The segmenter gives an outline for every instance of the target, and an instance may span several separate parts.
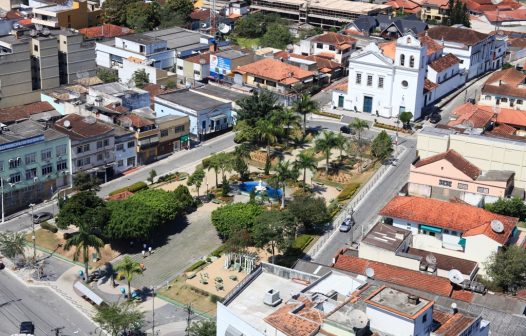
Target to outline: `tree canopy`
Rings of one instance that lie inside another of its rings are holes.
[[[371,145],[371,150],[372,154],[376,159],[383,160],[387,159],[393,150],[392,145],[392,140],[386,131],[381,131],[374,139]]]
[[[136,2],[129,4],[126,8],[126,22],[127,26],[133,29],[138,32],[149,31],[160,25],[160,13],[161,9],[159,3],[155,2]]]
[[[73,186],[76,191],[99,191],[100,189],[100,180],[93,176],[84,172],[79,172],[74,176],[73,181]]]
[[[518,217],[522,221],[526,221],[526,206],[522,200],[518,197],[514,197],[510,199],[499,198],[496,202],[492,203],[485,204],[485,209],[494,213],[514,217]]]
[[[236,22],[234,33],[237,36],[247,38],[255,38],[262,37],[269,29],[273,23],[279,23],[286,26],[283,19],[277,14],[271,14],[258,12],[256,13],[250,14],[242,17],[238,20]]]
[[[274,257],[278,249],[283,252],[288,248],[293,237],[295,219],[290,212],[286,210],[282,211],[272,210],[274,211],[265,211],[258,215],[254,223],[252,230],[252,239],[257,247],[263,247],[268,246],[270,254]]]
[[[216,324],[214,321],[206,320],[200,320],[202,321],[197,321],[192,323],[189,329],[189,335],[192,336],[215,336],[216,334]]]
[[[507,291],[514,291],[518,288],[526,286],[526,250],[522,247],[515,245],[500,250],[492,255],[486,264],[486,270],[487,274],[496,285]]]
[[[293,200],[288,203],[288,210],[296,219],[298,223],[302,224],[307,231],[315,232],[320,230],[330,219],[330,216],[324,199],[320,197],[304,196],[296,196]]]
[[[448,21],[449,25],[461,24],[469,28],[470,26],[469,11],[466,5],[463,1],[459,0],[448,0],[448,13],[449,17]]]
[[[99,324],[102,329],[108,331],[111,336],[116,336],[120,335],[124,332],[140,330],[144,322],[144,312],[140,311],[133,303],[124,303],[120,304],[116,303],[110,303],[112,304],[102,306],[97,310],[96,314],[93,318],[94,321]]]
[[[99,68],[97,72],[97,77],[105,83],[117,82],[119,80],[117,72],[111,69],[101,68]]]
[[[150,82],[149,75],[146,71],[145,69],[140,69],[133,72],[132,76],[132,80],[136,87],[140,88],[144,87],[144,85],[149,83]]]
[[[104,235],[112,239],[120,240],[145,239],[151,234],[153,230],[161,225],[161,216],[149,206],[132,198],[119,201],[112,201],[108,202],[108,207],[111,211],[111,217],[104,230]]]
[[[270,25],[265,33],[260,40],[260,44],[265,47],[270,47],[280,49],[285,49],[288,45],[293,43],[293,37],[289,30],[288,26],[287,26],[277,22]]]
[[[173,222],[181,212],[183,208],[175,193],[162,190],[163,189],[147,189],[139,192],[130,197],[131,200],[142,203],[150,207],[160,216],[162,223]]]
[[[239,107],[236,111],[238,121],[245,121],[248,127],[255,127],[258,120],[263,119],[279,108],[278,103],[278,97],[269,91],[264,90],[260,92],[255,91],[253,95],[248,96],[241,99],[236,102]]]
[[[109,23],[122,26],[125,26],[127,22],[126,18],[127,12],[127,6],[136,2],[140,2],[137,0],[105,0],[102,6],[103,15],[103,19],[104,23]]]
[[[226,239],[231,235],[243,229],[251,230],[254,225],[256,217],[264,211],[259,205],[251,203],[231,203],[223,206],[213,211],[211,216],[212,222],[221,237]]]
[[[194,199],[190,193],[189,188],[184,185],[179,185],[173,192],[176,198],[180,204],[182,208],[187,210],[195,205]]]
[[[56,223],[59,228],[64,229],[70,225],[74,225],[78,227],[82,225],[88,226],[92,231],[101,232],[104,228],[110,217],[110,213],[106,207],[106,203],[92,192],[88,191],[82,191],[69,198],[61,208],[57,218]]]

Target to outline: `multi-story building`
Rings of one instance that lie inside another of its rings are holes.
[[[254,60],[254,53],[249,51],[243,50],[232,49],[210,54],[210,75],[215,78],[229,82],[232,82],[233,72],[240,67],[252,63]]]
[[[33,32],[31,36],[19,31],[14,35],[0,37],[0,60],[4,66],[0,66],[0,81],[1,85],[0,98],[0,108],[26,104],[40,100],[40,90],[51,89],[78,79],[82,76],[86,77],[96,75],[96,66],[93,58],[94,44],[82,42],[82,36],[75,32],[68,30],[42,30]]]
[[[79,29],[94,26],[102,22],[102,11],[97,2],[95,2],[84,0],[77,0],[70,2],[66,2],[61,4],[55,3],[45,6],[37,7],[33,8],[33,14],[32,23],[52,28],[70,28]]]
[[[131,131],[119,126],[115,126],[114,130],[115,136],[115,162],[114,171],[116,175],[122,174],[124,172],[135,167],[137,163],[136,142],[135,133]]]
[[[427,21],[431,22],[435,22],[439,24],[447,24],[449,17],[448,12],[449,4],[447,0],[424,0],[421,4],[421,8],[420,15],[421,19]]]
[[[89,91],[86,97],[86,102],[95,106],[107,106],[112,104],[123,107],[129,111],[150,106],[150,97],[149,92],[138,88],[130,88],[122,83],[114,82],[89,87]]]
[[[135,149],[137,157],[137,165],[142,165],[150,163],[157,159],[157,150],[160,138],[160,132],[158,126],[151,120],[134,113],[130,113],[119,117],[118,122],[120,125],[128,129],[133,130],[135,139],[136,147]]]
[[[190,127],[190,121],[188,116],[167,115],[155,119],[155,124],[158,126],[160,135],[157,154],[158,158],[161,158],[169,155],[184,148],[189,149],[190,147],[189,133]]]
[[[84,172],[97,177],[105,182],[114,175],[115,151],[115,135],[114,126],[102,122],[91,116],[86,117],[76,114],[69,114],[56,122],[53,127],[57,131],[68,136],[71,141],[71,158],[72,164],[71,169],[73,175],[79,172]]]
[[[210,76],[210,60],[211,56],[210,53],[203,53],[201,54],[197,54],[183,59],[177,58],[177,68],[176,72],[178,77],[184,84],[188,83],[195,86],[196,81],[202,81],[206,79]]]
[[[330,32],[318,35],[302,40],[299,45],[294,45],[294,53],[304,55],[304,56],[317,55],[330,59],[346,67],[349,58],[351,54],[356,48],[357,40],[351,37],[333,32]]]
[[[26,208],[31,203],[37,203],[50,198],[58,189],[71,185],[71,167],[70,144],[69,137],[32,120],[26,120],[9,126],[1,125],[0,134],[0,176],[3,188],[2,193],[6,214]]]
[[[494,106],[498,108],[508,108],[520,110],[526,110],[526,75],[522,72],[513,68],[508,68],[510,69],[501,70],[492,74],[486,81],[482,89],[479,104],[484,105]]]

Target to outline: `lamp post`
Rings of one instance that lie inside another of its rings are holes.
[[[152,291],[152,336],[155,336],[155,308],[154,304],[155,298],[155,289],[152,285],[151,289]]]
[[[0,177],[0,181],[1,195],[1,206],[2,210],[1,217],[2,215],[1,222],[3,225],[5,221],[4,201],[4,186],[3,181],[4,181],[3,177]]]
[[[28,205],[31,209],[31,214],[32,232],[33,250],[33,259],[35,262],[36,258],[36,236],[35,232],[34,213],[34,208],[35,204],[32,203]]]

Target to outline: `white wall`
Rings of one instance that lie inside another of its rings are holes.
[[[265,334],[261,333],[237,316],[225,306],[219,302],[217,304],[217,316],[216,321],[217,325],[216,330],[216,336],[224,336],[229,325],[231,325],[241,332],[245,336],[264,336]],[[253,313],[252,311],[248,313]]]
[[[372,329],[376,329],[383,332],[395,335],[420,336],[429,335],[429,330],[433,321],[432,314],[433,306],[429,307],[425,312],[420,314],[414,321],[410,319],[402,317],[393,313],[368,304],[366,309],[366,313],[370,321],[370,326]],[[424,315],[428,316],[424,324],[423,319]]]

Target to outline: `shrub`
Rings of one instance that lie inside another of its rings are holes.
[[[40,224],[41,228],[49,231],[53,233],[54,233],[58,232],[58,228],[54,225],[49,223],[49,222],[46,221]]]
[[[222,299],[218,296],[213,294],[211,296],[210,294],[210,298],[209,296],[211,302],[214,303],[216,303]]]
[[[341,119],[341,115],[334,113],[327,112],[323,111],[317,111],[319,112],[314,112],[314,114],[320,115],[328,117],[333,118],[340,120]]]
[[[225,249],[226,246],[224,244],[220,246],[211,253],[211,257],[212,256],[219,258]]]
[[[109,197],[110,196],[121,193],[125,191],[128,191],[134,193],[141,190],[149,188],[145,182],[141,181],[142,182],[137,182],[131,185],[121,188],[115,190],[109,193]]]
[[[185,272],[191,272],[196,270],[206,264],[206,261],[204,260],[198,260],[198,261],[194,263],[194,264],[187,268]]]
[[[343,189],[337,197],[338,202],[339,201],[344,201],[352,198],[359,188],[360,188],[361,184],[359,183],[350,183]]]
[[[310,235],[302,234],[304,235],[300,235],[295,239],[294,240],[291,245],[291,248],[301,250],[303,251],[312,241],[315,238],[311,235]]]

